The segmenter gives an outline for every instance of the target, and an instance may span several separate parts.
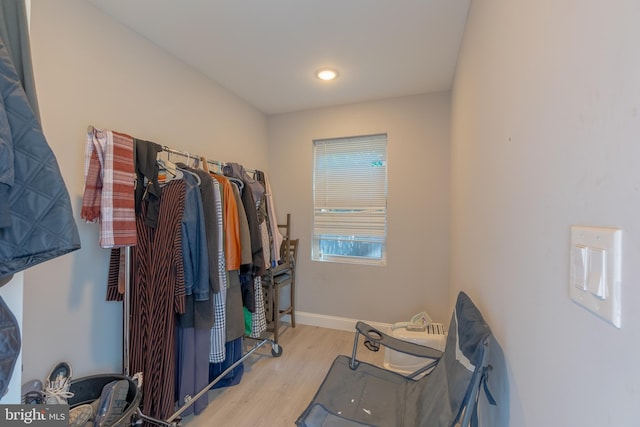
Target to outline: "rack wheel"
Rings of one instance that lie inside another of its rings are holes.
[[[283,350],[282,346],[279,345],[274,343],[272,346],[271,353],[273,357],[279,357],[282,355],[283,351]]]

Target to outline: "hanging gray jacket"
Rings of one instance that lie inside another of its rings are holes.
[[[0,32],[0,279],[27,268],[80,248],[79,234],[73,217],[70,199],[55,157],[45,138],[37,115],[29,102],[13,62],[13,56]]]

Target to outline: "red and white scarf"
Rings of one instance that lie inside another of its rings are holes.
[[[133,154],[133,138],[128,135],[107,130],[91,128],[87,134],[87,141],[85,155],[85,185],[82,203],[81,217],[90,223],[99,220],[101,225],[100,234],[100,246],[104,248],[111,248],[135,245],[137,241],[135,218],[134,188],[135,178]]]

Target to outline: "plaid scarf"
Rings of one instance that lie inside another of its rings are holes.
[[[87,140],[85,156],[85,185],[82,203],[81,217],[90,223],[99,220],[101,225],[100,236],[100,246],[104,248],[111,248],[135,245],[137,241],[134,201],[134,184],[135,180],[133,154],[133,138],[128,135],[106,130],[92,128],[87,134]]]

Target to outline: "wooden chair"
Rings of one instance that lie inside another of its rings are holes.
[[[263,277],[263,286],[265,290],[266,298],[268,329],[272,331],[274,335],[274,342],[278,343],[280,333],[281,325],[280,321],[283,316],[289,315],[291,320],[291,327],[295,327],[295,281],[298,243],[299,239],[291,239],[291,216],[287,213],[287,222],[284,224],[278,224],[278,227],[284,229],[283,237],[284,237],[281,248],[281,254],[282,263],[268,270]],[[287,307],[280,307],[280,300],[281,290],[289,285],[289,303]]]

